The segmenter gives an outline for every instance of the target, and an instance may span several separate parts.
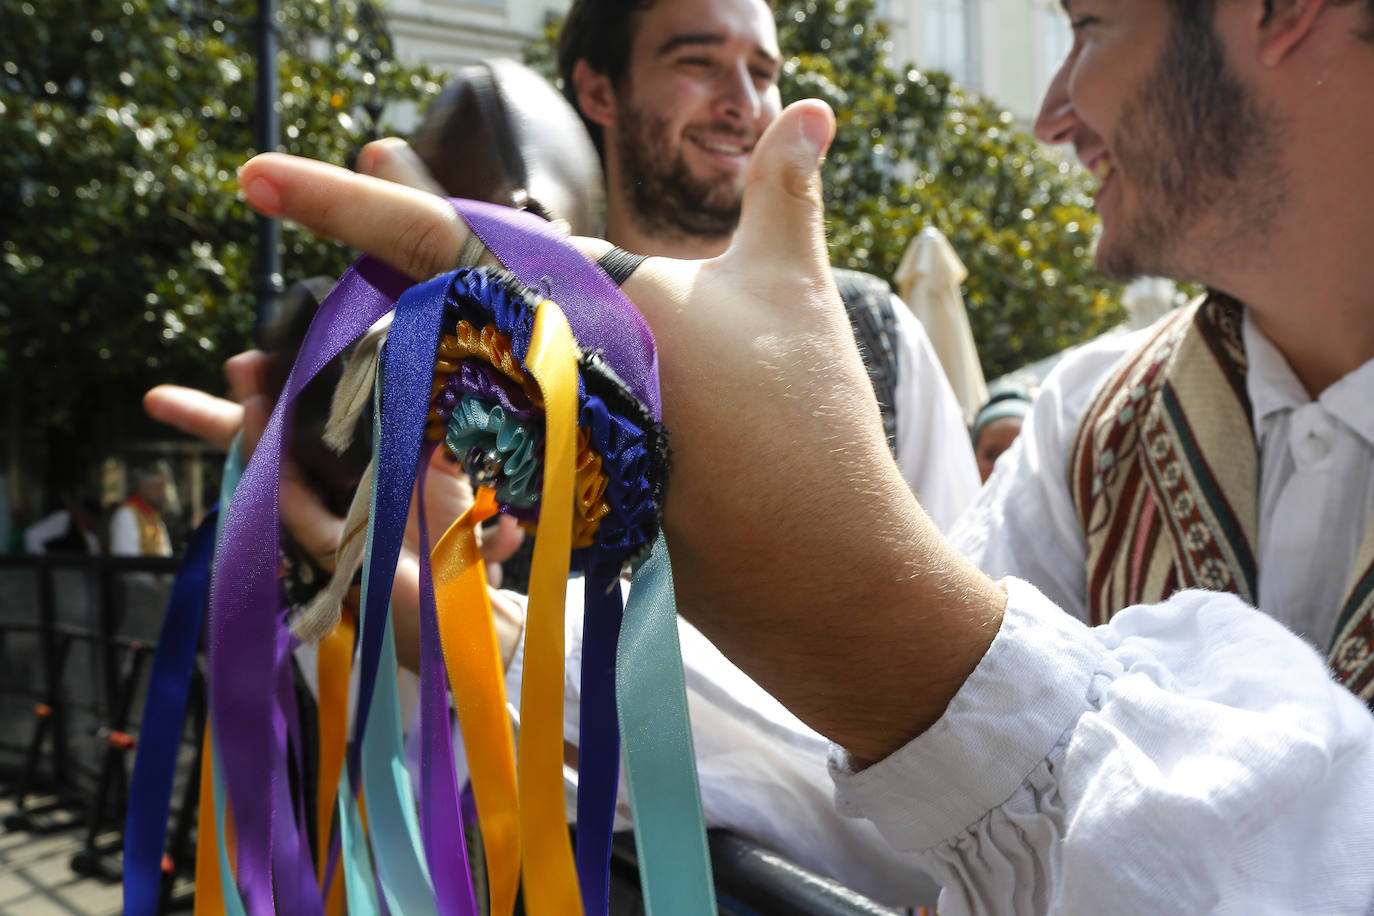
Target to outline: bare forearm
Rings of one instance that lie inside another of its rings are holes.
[[[794,372],[772,374],[765,358],[748,391],[740,391],[739,425],[682,421],[691,433],[676,437],[676,462],[665,516],[679,609],[742,668],[812,727],[863,759],[881,759],[934,723],[983,655],[998,630],[1005,599],[1002,590],[950,546],[915,501],[888,452],[867,380],[854,352],[837,354],[834,340],[819,338],[790,345],[793,359],[811,360],[816,369],[814,386],[799,386]],[[794,430],[812,428],[823,413],[831,435],[824,444],[798,442]]]
[[[858,500],[828,507],[819,499],[817,513],[844,511],[851,537],[838,540],[812,536],[824,529],[806,525],[769,545],[769,558],[758,557],[759,540],[735,517],[716,524],[716,539],[676,538],[670,540],[679,609],[741,667],[807,724],[866,761],[887,756],[935,722],[985,653],[999,627],[1006,597],[1000,588],[950,547],[918,509],[896,514],[884,505],[862,506]]]

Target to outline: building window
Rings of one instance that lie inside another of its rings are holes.
[[[1041,97],[1073,46],[1073,35],[1067,17],[1059,3],[1049,0],[1041,0],[1035,7],[1036,20],[1037,76]]]
[[[948,72],[958,83],[971,88],[978,88],[979,72],[976,50],[973,0],[925,0],[922,31],[924,50],[921,66]]]

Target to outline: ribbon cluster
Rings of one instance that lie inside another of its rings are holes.
[[[203,737],[196,905],[197,913],[511,914],[521,891],[527,914],[606,913],[610,841],[623,750],[647,911],[661,913],[714,913],[666,553],[656,531],[666,469],[653,339],[641,317],[610,281],[540,219],[491,205],[454,200],[461,217],[509,271],[463,269],[415,286],[374,260],[358,261],[321,306],[258,447],[239,478],[233,455],[226,470],[207,616],[209,722]],[[316,716],[301,715],[290,659],[299,642],[278,578],[279,486],[291,410],[302,388],[320,369],[387,313],[394,313],[373,374],[373,460],[350,516],[367,522],[338,554],[344,581],[362,564],[359,619],[331,608],[318,649]],[[207,522],[186,555],[155,660],[131,791],[125,858],[126,912],[156,911],[168,800],[202,614],[211,533]],[[499,510],[537,531],[530,581],[518,741],[512,728],[476,527]],[[421,690],[419,785],[413,784],[405,763],[390,601],[413,491],[419,520]],[[564,595],[570,571],[582,571],[586,589],[575,853],[566,828],[563,770]],[[440,448],[464,465],[477,485],[477,501],[431,546],[425,537],[424,470]],[[461,729],[473,804],[455,776],[453,712]],[[637,565],[629,605],[621,607],[620,573]],[[480,841],[466,837],[464,810],[475,810]],[[482,850],[475,882],[468,848]],[[358,687],[350,723],[350,681]]]

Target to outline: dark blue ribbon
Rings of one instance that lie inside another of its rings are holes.
[[[190,683],[204,614],[219,508],[217,502],[193,533],[179,565],[156,648],[148,686],[128,798],[123,855],[124,912],[136,916],[156,913],[162,885],[162,862],[174,775],[184,726]]]
[[[609,910],[609,864],[619,777],[620,743],[615,691],[617,650],[623,607],[618,568],[602,569],[586,576],[583,628],[577,810],[576,861],[585,912],[591,916],[604,916]]]

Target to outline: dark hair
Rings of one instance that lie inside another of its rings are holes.
[[[585,59],[593,71],[608,76],[616,88],[621,88],[629,63],[630,50],[637,28],[639,14],[653,7],[660,0],[573,0],[560,32],[557,50],[557,63],[564,96],[578,113],[592,138],[598,153],[604,161],[604,142],[600,125],[593,122],[581,112],[573,79],[573,69],[578,60]],[[776,0],[763,0],[770,10],[775,9]]]
[[[604,158],[603,135],[600,127],[581,113],[573,80],[573,69],[578,60],[585,59],[592,70],[609,77],[613,85],[620,87],[628,66],[630,49],[634,36],[639,13],[652,7],[657,0],[575,0],[567,14],[558,40],[557,59],[563,94],[582,118],[600,154]]]
[[[1219,0],[1169,0],[1169,4],[1173,11],[1187,24],[1210,25]],[[1361,31],[1360,36],[1367,41],[1374,41],[1374,0],[1365,0],[1368,16],[1366,28]],[[1273,15],[1273,0],[1265,0],[1265,22]],[[1359,0],[1331,0],[1332,5],[1342,6]]]

